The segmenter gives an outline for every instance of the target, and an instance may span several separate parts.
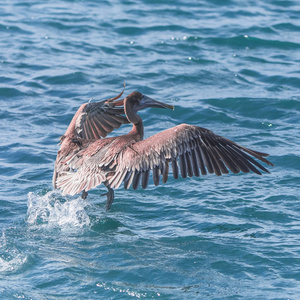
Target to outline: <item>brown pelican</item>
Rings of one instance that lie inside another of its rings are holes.
[[[109,210],[114,199],[114,193],[113,189],[118,188],[124,181],[124,188],[128,189],[132,184],[133,189],[137,189],[140,184],[145,189],[148,183],[151,170],[155,186],[159,184],[161,174],[163,184],[167,181],[169,174],[169,166],[171,163],[174,179],[178,178],[180,173],[183,178],[204,175],[211,172],[219,176],[230,172],[237,173],[242,172],[246,173],[252,171],[257,174],[261,175],[260,170],[269,173],[269,171],[254,159],[251,156],[272,166],[271,162],[264,158],[268,154],[245,148],[230,140],[220,136],[205,128],[184,124],[179,125],[161,132],[143,140],[144,132],[142,118],[136,113],[140,110],[149,107],[165,108],[174,109],[173,106],[152,99],[138,92],[133,92],[124,99],[118,100],[123,92],[117,97],[94,103],[85,103],[78,110],[72,120],[66,132],[61,138],[61,145],[57,155],[53,178],[53,187],[61,190],[63,195],[74,195],[82,192],[82,198],[86,198],[89,190],[103,183],[108,189],[107,196],[106,209]],[[115,137],[105,138],[107,134],[124,124],[129,122],[133,124],[132,129],[128,134]]]

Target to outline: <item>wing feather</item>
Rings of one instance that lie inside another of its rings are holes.
[[[182,178],[186,178],[187,176],[187,168],[185,156],[184,154],[181,154],[179,157],[180,170]]]
[[[106,137],[107,134],[118,128],[123,124],[128,124],[129,122],[125,116],[124,107],[115,108],[116,104],[112,101],[107,100],[103,100],[98,102],[86,103],[81,106],[75,115],[69,127],[73,127],[72,130],[68,128],[67,132],[84,139],[99,139],[102,137]],[[121,100],[118,100],[119,103],[116,105],[120,105]]]
[[[140,182],[142,172],[141,171],[137,171],[134,176],[133,181],[133,188],[135,191],[138,187]]]
[[[272,166],[271,162],[264,158],[267,154],[249,149],[241,146],[232,141],[218,135],[207,129],[195,126],[184,124],[177,126],[157,134],[145,140],[136,143],[124,149],[116,164],[115,176],[121,176],[119,175],[125,167],[127,176],[123,176],[124,186],[127,190],[133,183],[133,189],[137,189],[140,183],[144,189],[148,186],[149,176],[151,169],[155,186],[159,184],[161,174],[163,184],[167,181],[169,173],[169,164],[171,162],[174,178],[177,179],[180,171],[182,177],[205,175],[208,173],[213,173],[219,176],[230,172],[237,173],[241,171],[245,173],[252,171],[258,174],[262,174],[258,169],[266,172],[270,172],[250,156],[250,155]]]
[[[179,175],[179,171],[178,167],[177,158],[175,157],[172,158],[172,163],[173,177],[176,179],[178,179]]]
[[[271,162],[264,158],[267,154],[243,147],[232,141],[215,134],[211,131],[200,127],[182,124],[157,134],[145,140],[129,143],[124,137],[120,140],[114,138],[96,141],[97,145],[102,145],[95,154],[90,153],[85,163],[81,166],[81,152],[77,153],[63,161],[68,166],[56,179],[56,186],[62,190],[64,195],[68,194],[73,195],[83,190],[88,190],[104,182],[109,188],[118,188],[123,181],[125,190],[132,185],[135,190],[141,185],[144,189],[148,186],[151,170],[154,184],[159,185],[161,175],[163,184],[168,180],[170,163],[171,163],[174,179],[178,178],[180,173],[182,177],[206,175],[208,173],[214,173],[219,176],[230,172],[237,173],[242,172],[246,173],[251,171],[261,176],[261,171],[270,172],[249,155],[272,166]],[[97,130],[93,125],[100,120],[88,120],[83,128],[90,134]],[[108,151],[112,147],[118,147],[118,152]],[[92,126],[89,131],[86,126]]]
[[[169,169],[169,162],[167,161],[166,160],[163,174],[163,183],[166,183],[168,179]]]
[[[111,118],[109,114],[102,114],[103,119],[112,127],[115,129],[120,127],[122,123],[121,123],[113,118]]]
[[[142,186],[145,190],[147,188],[150,174],[150,170],[148,169],[142,172]]]
[[[188,176],[191,177],[194,175],[193,172],[192,164],[191,159],[191,153],[190,151],[186,151],[185,154],[186,163]]]
[[[196,153],[194,148],[191,149],[191,153],[193,168],[194,174],[197,178],[198,177],[200,176],[199,167],[198,160],[196,156]]]

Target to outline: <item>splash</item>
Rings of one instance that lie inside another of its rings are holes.
[[[0,273],[11,272],[13,272],[19,270],[27,261],[27,255],[21,252],[13,246],[12,245],[8,245],[6,238],[5,232],[3,229],[2,235],[0,238]]]
[[[63,198],[59,192],[55,191],[51,191],[41,196],[35,194],[31,192],[28,195],[28,201],[27,205],[28,207],[26,220],[29,225],[34,226],[42,226],[59,227],[61,228],[66,227],[77,227],[82,228],[90,225],[90,219],[85,210],[85,208],[87,205],[86,201],[80,198],[72,199],[67,199]]]
[[[10,256],[7,258],[0,257],[0,273],[7,272],[11,272],[16,271],[22,267],[27,261],[27,256],[21,253],[20,253],[15,249],[11,250],[10,251]]]

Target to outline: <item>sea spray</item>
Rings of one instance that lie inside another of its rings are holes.
[[[89,226],[91,220],[85,210],[87,203],[86,201],[80,198],[75,198],[66,199],[62,198],[60,193],[56,191],[51,191],[41,196],[31,192],[28,193],[28,201],[27,205],[28,207],[26,221],[30,226],[37,226],[41,225],[53,227],[80,227]]]

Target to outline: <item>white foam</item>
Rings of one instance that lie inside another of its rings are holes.
[[[27,256],[23,254],[17,252],[17,250],[11,250],[10,252],[10,256],[13,256],[6,260],[1,257],[0,258],[0,273],[5,272],[10,272],[18,270],[23,265],[27,262]]]
[[[28,201],[27,205],[28,207],[26,220],[29,225],[34,226],[42,226],[59,227],[63,228],[68,227],[79,227],[81,228],[90,224],[90,219],[88,215],[85,210],[86,205],[87,207],[87,202],[80,197],[67,199],[64,197],[62,197],[60,193],[56,191],[51,191],[42,196],[37,195],[31,192],[28,195]]]
[[[6,238],[4,230],[1,237],[0,238],[0,273],[5,272],[12,272],[17,270],[21,268],[27,261],[27,255],[24,254],[15,248],[7,245]]]

